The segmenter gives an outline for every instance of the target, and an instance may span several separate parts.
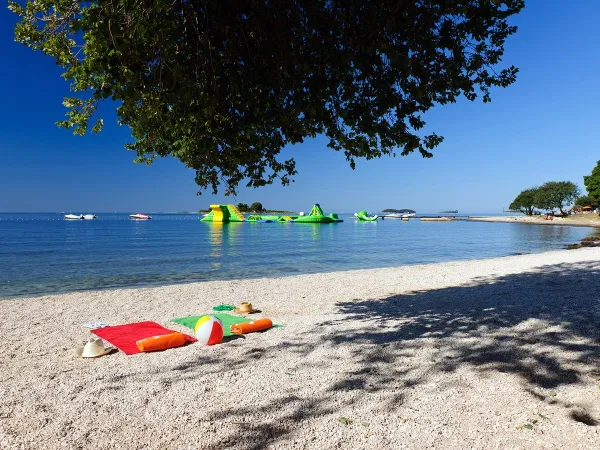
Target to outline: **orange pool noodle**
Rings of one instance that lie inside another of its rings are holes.
[[[158,336],[154,336],[143,339],[136,342],[138,349],[142,352],[146,352],[159,351],[182,346],[188,341],[184,333],[174,332],[169,334]]]
[[[231,332],[234,334],[243,334],[270,329],[273,325],[272,320],[267,318],[259,319],[253,322],[243,323],[231,325]]]

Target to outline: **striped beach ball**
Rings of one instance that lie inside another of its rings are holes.
[[[218,318],[208,315],[199,318],[195,326],[195,335],[199,342],[206,345],[213,345],[222,341],[224,332],[223,323]]]

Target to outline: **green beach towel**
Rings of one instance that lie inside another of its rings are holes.
[[[232,336],[233,335],[230,330],[231,325],[235,324],[251,322],[254,320],[246,318],[222,313],[210,313],[208,314],[191,316],[180,318],[172,319],[171,321],[192,329],[193,330],[199,318],[205,315],[210,315],[215,317],[219,319],[223,323],[224,329],[224,337]]]

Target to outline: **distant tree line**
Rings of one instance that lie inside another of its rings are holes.
[[[529,188],[524,190],[514,199],[509,208],[512,210],[519,210],[525,214],[530,215],[534,214],[534,209],[551,210],[557,208],[564,214],[566,213],[565,208],[573,203],[575,208],[582,208],[586,207],[597,208],[600,204],[600,162],[599,160],[590,175],[583,177],[585,187],[588,195],[582,195],[577,185],[569,181],[551,182],[544,183],[542,186]]]
[[[566,214],[566,207],[574,203],[580,194],[579,186],[569,181],[560,181],[556,182],[552,181],[544,183],[541,187],[533,187],[522,191],[513,201],[509,207],[512,210],[519,210],[527,215],[533,215],[536,208],[547,211],[556,209],[560,210],[562,214]]]
[[[264,211],[264,209],[262,203],[258,202],[254,202],[249,207],[248,204],[242,203],[238,203],[237,205],[237,209],[244,212],[249,211],[255,212],[259,213]]]

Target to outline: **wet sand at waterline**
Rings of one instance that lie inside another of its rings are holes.
[[[161,287],[80,292],[42,297],[0,301],[0,448],[52,448],[266,448],[597,448],[600,440],[600,248],[589,248],[484,260],[234,281],[217,281]],[[91,320],[114,324],[150,320],[183,332],[185,328],[169,323],[170,318],[209,312],[215,304],[249,301],[283,327],[248,335],[210,348],[195,344],[158,353],[127,356],[120,351],[94,360],[75,358],[74,348],[90,334],[80,324]]]

